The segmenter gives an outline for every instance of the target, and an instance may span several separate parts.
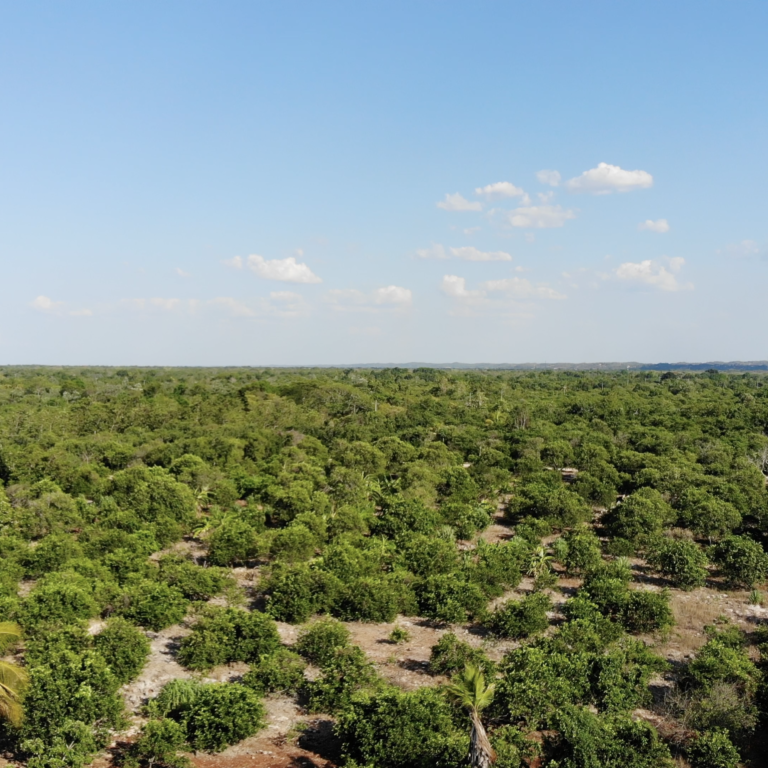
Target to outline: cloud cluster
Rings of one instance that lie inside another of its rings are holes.
[[[240,256],[236,256],[232,259],[225,261],[227,265],[239,270],[245,266],[262,278],[269,280],[305,284],[313,284],[322,282],[321,278],[313,273],[307,264],[298,262],[293,256],[282,259],[268,260],[261,256],[253,254],[244,261]]]
[[[642,231],[649,231],[661,234],[668,232],[670,229],[670,225],[666,219],[651,220],[649,219],[639,224],[638,229]]]
[[[512,256],[508,252],[502,251],[483,251],[473,246],[451,247],[447,249],[442,245],[433,243],[429,248],[417,249],[416,254],[418,258],[444,260],[452,257],[461,260],[479,262],[502,261],[512,261]]]
[[[768,258],[768,249],[753,240],[748,239],[727,245],[724,249],[718,250],[717,253],[732,258],[741,259]]]
[[[93,315],[92,309],[84,308],[67,310],[65,302],[52,300],[51,298],[44,295],[38,295],[28,306],[40,312],[58,315],[67,315],[75,317],[88,317]]]
[[[457,212],[478,211],[482,211],[482,204],[479,202],[466,200],[459,192],[452,194],[446,194],[444,200],[437,203],[437,207],[444,210]]]
[[[567,181],[565,185],[567,190],[576,193],[587,193],[597,195],[626,192],[638,189],[650,188],[653,184],[653,178],[651,174],[642,170],[627,171],[618,166],[600,162],[597,167],[586,171],[580,175]]]
[[[567,220],[576,219],[574,210],[566,209],[559,205],[542,205],[536,206],[519,207],[510,211],[505,214],[505,219],[512,227],[521,228],[534,228],[538,229],[549,228],[558,228],[563,226]]]
[[[474,190],[476,194],[490,200],[514,197],[522,197],[526,194],[524,190],[507,181],[503,181],[487,185],[484,187],[479,187]]]
[[[681,284],[678,280],[677,276],[685,264],[685,259],[681,257],[675,257],[667,260],[667,265],[650,259],[637,262],[624,262],[614,272],[615,278],[621,282],[668,292],[674,292],[693,289],[692,284]]]
[[[400,310],[407,309],[412,303],[413,295],[410,289],[394,285],[390,285],[378,288],[368,293],[355,289],[333,289],[327,293],[325,299],[335,310],[344,311],[363,311],[372,312],[386,310]]]
[[[499,307],[501,301],[495,296],[500,296],[502,300],[527,300],[542,299],[557,300],[566,299],[564,295],[547,285],[542,283],[535,284],[524,278],[514,277],[481,282],[476,289],[471,290],[467,288],[466,278],[456,275],[444,275],[440,284],[440,289],[445,295],[471,306],[480,307]]]
[[[537,180],[541,183],[556,187],[560,185],[561,179],[561,174],[555,170],[541,170],[536,173]]]

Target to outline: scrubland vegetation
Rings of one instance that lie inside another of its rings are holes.
[[[702,768],[761,765],[761,729],[767,710],[768,613],[761,606],[768,565],[764,539],[768,525],[768,378],[761,375],[391,370],[5,369],[0,369],[0,735],[5,752],[31,768],[80,768],[116,740],[115,765],[180,768],[197,752],[219,752],[265,728],[269,697],[288,697],[333,721],[336,761],[348,768],[451,768],[495,757],[500,768],[534,764],[551,768],[661,768],[678,764]],[[419,686],[407,690],[394,684],[350,636],[350,622],[394,623],[386,635],[393,650],[409,642],[413,623],[442,628]],[[126,711],[123,695],[147,663],[153,634],[182,623],[189,628],[174,653],[189,676],[172,680],[136,714]],[[707,635],[683,654],[668,652],[686,599],[705,592],[744,604],[744,618],[688,613],[684,630]],[[211,681],[210,670],[237,663],[248,670],[228,682]],[[284,624],[300,625],[296,643],[280,639]],[[140,731],[127,741],[121,736],[131,724]],[[458,628],[478,641],[460,640]]]

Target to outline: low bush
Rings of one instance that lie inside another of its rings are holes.
[[[187,768],[191,765],[190,759],[178,753],[186,746],[186,730],[181,724],[173,720],[165,718],[157,720],[150,720],[143,728],[138,739],[130,746],[127,760],[123,763],[127,768],[131,768],[135,765],[150,768]]]
[[[231,580],[225,571],[215,568],[207,568],[196,565],[187,559],[171,553],[160,558],[158,577],[167,584],[178,589],[188,600],[207,600],[221,592]]]
[[[768,555],[761,545],[748,537],[734,535],[723,539],[713,550],[713,559],[730,584],[737,586],[751,587],[758,583],[765,581],[768,570]]]
[[[708,573],[706,569],[707,559],[704,553],[695,542],[684,539],[663,539],[648,548],[647,559],[652,566],[670,580],[676,587],[686,590],[690,590],[704,585]]]
[[[468,749],[467,729],[455,725],[453,709],[439,692],[429,687],[406,693],[392,687],[376,692],[357,694],[339,715],[335,727],[335,732],[340,741],[344,758],[349,764],[382,768],[458,768],[463,765]]]
[[[219,752],[229,746],[251,736],[264,727],[266,712],[258,694],[246,686],[234,683],[211,683],[200,687],[197,695],[189,708],[184,714],[182,722],[186,731],[187,740],[194,749],[212,752]]]
[[[602,553],[599,539],[590,528],[580,527],[567,532],[562,538],[565,546],[562,562],[569,574],[576,575],[595,569],[602,562]]]
[[[316,621],[304,628],[301,632],[295,646],[296,651],[306,659],[316,665],[321,667],[328,663],[335,657],[337,650],[349,647],[350,631],[340,622],[331,618],[325,618]]]
[[[506,637],[518,639],[528,637],[543,631],[547,628],[548,624],[547,612],[552,609],[552,602],[548,596],[540,592],[535,592],[518,601],[510,600],[494,612],[487,620],[487,624],[493,633],[501,637]]]
[[[207,608],[193,628],[193,633],[182,640],[178,656],[180,663],[189,668],[198,671],[207,670],[217,665],[236,661],[253,662],[277,649],[280,642],[275,623],[270,617],[257,611],[248,612],[237,609],[212,606]]]
[[[286,693],[296,693],[305,682],[304,671],[307,665],[303,658],[289,649],[282,648],[269,655],[263,656],[258,663],[254,664],[241,680],[243,684],[261,694],[277,692]]]
[[[310,712],[323,712],[333,714],[346,708],[356,692],[377,682],[377,676],[372,664],[368,661],[363,651],[356,645],[342,648],[337,648],[333,656],[322,665],[323,674],[318,679],[307,682],[304,689],[307,701],[307,707]]]
[[[728,732],[723,729],[717,729],[698,734],[687,744],[686,755],[693,768],[737,768],[741,759],[738,749],[734,746],[729,737]]]
[[[464,670],[468,664],[480,668],[488,679],[492,678],[495,670],[495,664],[480,650],[474,648],[466,642],[459,640],[453,632],[445,632],[436,645],[432,646],[430,657],[429,669],[432,674],[446,675],[450,677]]]
[[[149,641],[143,632],[126,620],[120,617],[115,617],[108,620],[105,626],[94,639],[94,647],[106,661],[118,681],[122,685],[135,678],[143,668],[149,655],[150,647]]]
[[[303,623],[314,614],[330,610],[343,586],[337,577],[329,572],[309,568],[306,564],[299,564],[295,566],[277,565],[265,584],[266,600],[267,604],[266,611],[275,619],[292,623]]]
[[[452,623],[464,623],[468,618],[480,615],[484,609],[487,601],[480,588],[477,584],[469,582],[457,574],[443,574],[430,577],[417,585],[416,592],[421,615],[441,622]]]
[[[129,585],[123,592],[121,602],[116,609],[116,613],[137,624],[156,632],[181,621],[186,614],[189,603],[180,590],[165,583],[143,580],[137,583]]]

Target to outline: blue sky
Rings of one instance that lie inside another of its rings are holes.
[[[765,180],[768,175],[767,3],[763,2],[290,2],[0,2],[0,363],[203,365],[269,365],[407,362],[700,361],[766,359],[768,244]]]

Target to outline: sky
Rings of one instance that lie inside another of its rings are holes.
[[[768,4],[764,0],[464,2],[415,0],[311,1],[16,2],[0,1],[0,364],[147,365],[333,365],[422,361],[477,363],[760,360],[768,358],[768,194]]]

